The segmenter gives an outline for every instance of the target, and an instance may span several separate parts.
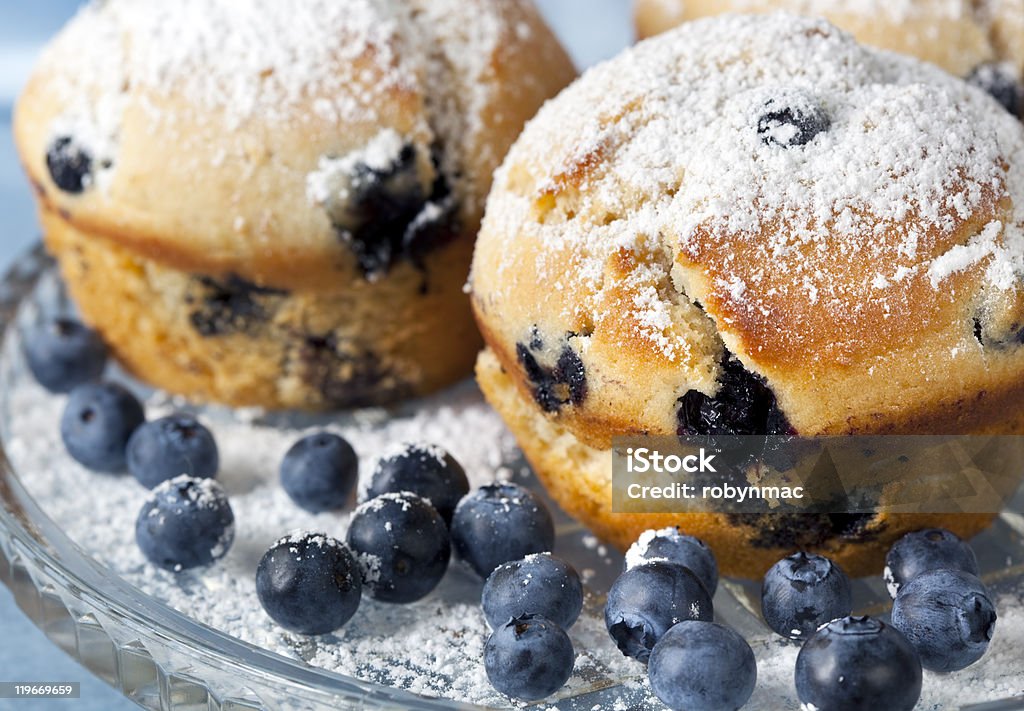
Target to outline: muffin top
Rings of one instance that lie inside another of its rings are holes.
[[[596,442],[617,432],[676,432],[681,397],[691,390],[713,396],[737,369],[728,354],[771,387],[792,427],[802,433],[909,428],[912,413],[956,401],[1023,375],[1021,275],[1024,270],[1024,128],[987,94],[920,61],[865,47],[825,21],[782,13],[702,19],[647,41],[586,73],[532,120],[498,172],[479,239],[471,279],[474,302],[486,338],[504,364],[535,385],[539,376],[586,383],[554,399],[558,414]]]
[[[45,205],[83,229],[179,268],[207,273],[233,273],[256,282],[286,288],[345,281],[346,273],[372,280],[386,274],[397,262],[417,260],[416,246],[438,240],[436,224],[456,222],[470,234],[477,224],[492,173],[527,117],[574,75],[570,63],[528,0],[495,3],[484,0],[179,0],[173,3],[109,0],[87,4],[45,51],[16,108],[15,134],[23,162]],[[384,221],[399,236],[363,233],[365,225]]]

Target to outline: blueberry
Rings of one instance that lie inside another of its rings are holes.
[[[806,145],[817,136],[830,128],[831,122],[824,109],[811,98],[800,92],[787,92],[787,97],[771,99],[764,104],[757,126],[757,134],[766,145],[786,148]]]
[[[385,494],[359,506],[353,514],[348,532],[347,543],[359,560],[365,584],[371,596],[384,602],[409,603],[423,598],[436,587],[446,572],[451,552],[449,535],[444,521],[427,500],[409,492]]]
[[[46,158],[47,167],[54,184],[62,191],[73,194],[81,193],[90,184],[93,163],[91,155],[69,136],[61,136],[56,138],[47,151]]]
[[[872,513],[832,513],[826,514],[765,512],[761,513],[726,513],[726,519],[732,525],[748,529],[750,545],[756,548],[766,549],[819,547],[835,539],[861,541],[873,539],[886,526]]]
[[[510,619],[530,613],[540,615],[554,622],[567,630],[573,625],[581,612],[583,601],[583,591],[580,579],[575,569],[566,562],[548,553],[527,555],[524,559],[501,565],[494,570],[485,583],[482,594],[482,605],[484,613],[492,629],[496,629]]]
[[[23,348],[28,367],[36,380],[50,392],[65,393],[79,385],[98,379],[104,371],[108,356],[108,349],[98,333],[75,320],[66,318],[54,318],[26,333]]]
[[[279,540],[264,554],[258,565],[256,573],[256,590],[261,606],[276,623],[288,630],[306,635],[326,634],[338,629],[352,618],[360,605],[362,581],[358,566],[353,555],[344,544],[324,534],[312,533],[298,533]]]
[[[684,534],[674,527],[645,531],[628,550],[625,557],[625,567],[628,569],[652,560],[665,560],[682,565],[692,571],[704,585],[712,597],[717,588],[719,574],[716,560],[710,548],[698,538]]]
[[[297,374],[303,383],[318,393],[324,403],[336,408],[345,409],[376,406],[382,402],[411,398],[413,390],[406,378],[384,362],[379,354],[361,344],[348,339],[339,339],[333,332],[323,335],[306,335],[290,357],[297,367]]]
[[[968,83],[984,90],[994,98],[1012,115],[1024,118],[1024,87],[1018,80],[1011,64],[987,63],[977,66],[965,79]]]
[[[899,631],[875,619],[867,617],[845,617],[826,624],[806,641],[797,657],[795,679],[799,700],[804,704],[831,711],[862,711],[866,709],[885,709],[889,711],[911,711],[920,697],[922,685],[922,668],[914,648]]]
[[[574,405],[580,405],[587,398],[588,386],[586,378],[585,367],[579,355],[570,346],[565,346],[560,353],[553,374],[557,378],[564,383],[568,391],[568,401]]]
[[[189,414],[174,414],[142,425],[135,430],[128,442],[126,455],[128,471],[143,485],[152,488],[165,481],[183,474],[199,478],[214,478],[219,470],[219,455],[217,445],[211,432]]]
[[[230,273],[225,279],[220,280],[205,276],[192,277],[185,300],[190,309],[189,321],[198,334],[204,337],[214,337],[254,331],[262,324],[270,320],[277,305],[289,292],[259,285]]]
[[[412,144],[405,143],[387,166],[371,166],[361,161],[354,166],[348,202],[332,211],[332,217],[340,236],[354,252],[361,270],[369,277],[386,273],[401,255],[401,242],[406,226],[412,222],[422,209],[426,198],[418,173],[417,150]]]
[[[456,508],[451,525],[452,542],[456,553],[472,567],[485,580],[495,568],[504,563],[523,558],[529,554],[551,551],[554,545],[555,533],[550,512],[538,496],[519,485],[510,483],[504,484],[498,483],[484,486],[463,498]]]
[[[571,642],[565,631],[557,624],[539,615],[527,614],[511,620],[497,628],[486,642],[484,654],[485,669],[489,680],[496,690],[511,697],[528,701],[540,700],[553,694],[563,686],[571,675],[575,660],[575,653]]]
[[[568,345],[564,346],[554,366],[550,368],[541,365],[526,343],[517,343],[517,358],[532,386],[532,393],[535,400],[545,412],[556,412],[567,404],[580,405],[585,401],[588,393],[588,387],[584,365],[579,355]]]
[[[372,165],[361,159],[353,165],[344,200],[331,201],[325,206],[339,238],[353,251],[362,274],[371,280],[385,274],[401,259],[407,259],[420,266],[426,254],[451,240],[456,233],[456,203],[447,180],[440,168],[440,155],[432,155],[435,178],[427,191],[421,179],[419,153],[413,144],[406,142],[397,149],[387,162],[378,160]]]
[[[428,499],[449,525],[456,506],[461,498],[469,493],[469,483],[463,468],[449,453],[434,445],[420,443],[406,444],[398,453],[381,459],[376,466],[366,493],[368,499],[389,492],[409,491]]]
[[[670,628],[684,620],[712,621],[713,617],[712,599],[704,586],[693,572],[680,565],[663,561],[653,561],[630,569],[620,575],[609,591],[604,612],[606,627],[622,653],[643,662],[647,661],[654,646]]]
[[[974,551],[956,535],[944,529],[929,528],[907,534],[894,544],[887,555],[884,576],[890,597],[895,598],[901,586],[909,582],[918,575],[927,571],[945,568],[964,571],[976,576],[980,573]]]
[[[348,500],[358,481],[358,457],[350,444],[339,436],[326,432],[317,432],[301,439],[292,446],[285,455],[280,466],[280,479],[282,486],[291,499],[301,508],[316,513],[342,508]]]
[[[852,596],[849,578],[839,567],[823,556],[798,552],[779,561],[767,572],[762,583],[761,600],[762,614],[769,627],[777,633],[791,639],[803,639],[809,637],[824,623],[850,614],[852,607]]]
[[[126,466],[126,449],[130,436],[145,420],[143,408],[137,399],[126,389],[118,384],[107,382],[97,382],[77,386],[69,395],[60,425],[62,439],[69,454],[82,465],[94,471],[115,473],[124,471]]]
[[[712,711],[737,709],[743,706],[751,696],[756,685],[757,669],[754,654],[748,643],[734,630],[715,622],[688,620],[674,626],[659,640],[651,654],[648,666],[648,674],[652,689],[657,697],[670,708],[691,711]]]
[[[740,435],[763,434],[769,435],[792,434],[793,430],[787,419],[780,409],[774,394],[762,377],[749,372],[732,354],[726,353],[722,360],[718,391],[713,397],[696,390],[689,390],[679,401],[677,433],[682,436],[705,435]]]
[[[162,483],[155,488],[139,513],[136,523],[136,541],[145,556],[155,565],[168,570],[179,571],[209,564],[221,558],[226,554],[234,539],[234,516],[225,493],[219,484],[213,480],[182,475]]]
[[[892,608],[892,625],[904,634],[917,651],[923,667],[936,672],[958,671],[972,664],[983,656],[993,635],[997,615],[993,604],[980,580],[974,575],[957,570],[941,569],[923,572],[901,588]]]

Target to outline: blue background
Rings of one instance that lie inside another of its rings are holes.
[[[72,0],[35,0],[27,3],[4,0],[0,4],[0,221],[0,271],[5,270],[13,258],[38,240],[38,229],[28,188],[19,169],[10,132],[10,108],[42,43],[60,27],[80,3]],[[0,584],[0,681],[81,681],[81,701],[0,701],[0,709],[25,710],[72,708],[76,711],[121,711],[136,707],[78,665],[49,642],[16,607],[9,592]],[[632,38],[628,0],[536,0],[581,67],[608,57],[630,43]]]

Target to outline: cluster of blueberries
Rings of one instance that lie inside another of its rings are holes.
[[[345,542],[321,533],[297,534],[280,539],[262,558],[256,573],[257,594],[267,614],[282,627],[301,634],[327,634],[338,629],[356,615],[363,593],[380,602],[403,604],[418,601],[438,587],[454,551],[484,582],[481,607],[494,632],[485,645],[485,667],[491,683],[501,692],[522,699],[541,699],[555,692],[570,677],[576,656],[566,632],[582,610],[583,593],[579,576],[571,566],[549,553],[554,543],[554,526],[549,510],[533,492],[513,483],[488,484],[472,492],[462,466],[448,453],[433,445],[411,444],[379,461],[351,518]],[[320,433],[299,442],[286,457],[280,475],[292,498],[309,508],[314,500],[323,504],[326,492],[346,492],[333,500],[343,504],[355,483],[355,455],[342,439]],[[341,458],[324,457],[316,447],[301,455],[311,441],[328,437],[351,465],[343,487],[335,477]]]
[[[821,555],[798,552],[777,562],[764,577],[761,594],[762,616],[770,628],[783,637],[804,642],[796,662],[795,683],[800,701],[809,708],[848,709],[881,708],[910,711],[922,693],[922,667],[940,673],[962,669],[980,659],[992,638],[996,617],[995,609],[979,578],[976,559],[971,548],[948,530],[928,529],[905,535],[887,555],[886,580],[894,601],[891,626],[874,618],[853,616],[850,580],[836,564]],[[672,529],[646,532],[627,554],[626,569],[609,591],[605,614],[607,629],[623,653],[647,663],[652,691],[672,709],[736,709],[746,703],[755,688],[757,673],[754,655],[746,641],[733,630],[713,622],[712,597],[717,586],[717,568],[713,555],[703,542]]]
[[[378,462],[353,514],[344,543],[324,533],[297,533],[278,540],[263,556],[256,570],[256,593],[267,614],[285,629],[307,635],[335,632],[356,613],[363,594],[386,603],[414,603],[434,590],[446,572],[453,550],[485,582],[482,597],[483,610],[494,632],[486,644],[485,661],[489,678],[498,690],[518,698],[542,699],[560,688],[571,674],[576,654],[566,633],[582,610],[583,591],[579,576],[569,564],[551,555],[555,534],[550,512],[535,494],[514,483],[487,484],[472,493],[463,467],[448,453],[433,445],[410,444]],[[69,394],[60,428],[67,452],[89,470],[111,473],[127,471],[153,492],[137,518],[136,538],[141,551],[154,565],[174,572],[209,564],[224,556],[233,542],[234,518],[227,496],[214,479],[219,469],[219,453],[213,434],[191,415],[179,413],[146,423],[143,407],[132,393],[116,383],[101,380],[109,356],[100,335],[73,319],[60,318],[38,325],[24,340],[25,359],[36,380],[50,391]],[[279,470],[282,487],[297,505],[314,513],[344,508],[358,483],[358,456],[350,444],[339,436],[322,430],[302,438],[286,452]]]
[[[322,533],[293,534],[277,541],[263,556],[256,571],[257,595],[267,614],[285,629],[308,635],[333,633],[355,615],[363,594],[386,603],[411,603],[431,593],[442,580],[454,551],[484,581],[481,605],[493,632],[485,644],[484,664],[491,684],[505,695],[533,702],[560,690],[572,673],[576,654],[567,633],[582,611],[583,591],[577,571],[552,553],[555,535],[551,514],[537,495],[513,483],[494,483],[471,492],[465,471],[451,455],[436,446],[413,443],[378,461],[343,542]],[[777,562],[763,578],[761,604],[764,621],[779,635],[804,642],[796,662],[795,681],[799,698],[807,707],[912,710],[921,693],[922,668],[940,672],[960,670],[982,658],[992,637],[997,616],[970,547],[949,531],[928,528],[901,538],[887,555],[885,579],[894,602],[890,625],[874,618],[853,616],[850,580],[836,564],[821,555],[798,552]],[[36,379],[50,391],[68,394],[60,432],[68,453],[86,467],[99,472],[128,472],[153,491],[136,520],[136,539],[141,550],[154,565],[176,571],[209,564],[226,554],[233,540],[234,517],[224,490],[213,480],[220,466],[213,434],[189,414],[176,414],[146,423],[141,403],[123,386],[101,380],[108,356],[101,337],[77,321],[60,317],[39,325],[25,338],[26,363]],[[711,551],[701,540],[672,529],[646,532],[627,553],[625,569],[609,590],[604,613],[608,632],[622,653],[646,664],[652,691],[671,708],[704,710],[742,707],[753,693],[757,675],[754,653],[740,634],[712,620],[719,568]],[[303,437],[286,454],[279,469],[282,486],[297,505],[312,512],[342,509],[358,483],[358,457],[348,441],[325,431]]]
[[[776,632],[795,639],[806,639],[797,659],[795,681],[800,701],[818,708],[886,708],[901,711],[913,709],[921,695],[922,668],[937,672],[958,671],[982,658],[994,633],[997,614],[983,583],[977,577],[979,570],[974,553],[968,545],[948,530],[931,528],[908,534],[895,543],[886,557],[885,579],[893,602],[890,625],[871,617],[850,617],[850,588],[848,579],[838,567],[823,557],[797,554],[777,563],[766,576],[761,600],[765,619]]]
[[[189,414],[179,413],[147,422],[142,404],[130,391],[117,383],[101,380],[108,358],[108,349],[99,335],[73,318],[54,318],[39,324],[26,335],[23,348],[27,365],[37,381],[51,392],[69,394],[60,423],[61,438],[69,455],[90,470],[107,473],[130,472],[141,484],[154,491],[139,513],[135,535],[140,548],[149,560],[160,567],[176,571],[208,564],[226,554],[234,539],[234,516],[223,489],[213,480],[219,469],[219,452],[212,433]]]
[[[781,560],[766,574],[762,589],[762,614],[771,628],[783,636],[804,641],[796,662],[795,681],[800,701],[818,708],[885,708],[910,711],[917,703],[922,689],[922,668],[941,673],[963,669],[982,657],[992,637],[996,619],[995,608],[979,578],[976,558],[970,547],[951,532],[941,529],[926,529],[908,534],[895,543],[887,555],[885,578],[894,601],[890,625],[871,617],[851,617],[850,581],[838,566],[822,556],[798,553]]]
[[[609,589],[604,614],[608,632],[623,654],[646,664],[652,691],[672,709],[737,709],[745,703],[753,692],[756,681],[756,664],[753,652],[742,636],[735,631],[714,621],[712,598],[718,586],[718,567],[712,551],[700,540],[671,528],[645,532],[627,553],[624,570]]]

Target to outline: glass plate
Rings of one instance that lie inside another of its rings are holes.
[[[196,622],[123,580],[83,551],[31,497],[7,456],[12,410],[9,395],[16,380],[25,376],[17,351],[18,324],[43,313],[65,312],[70,308],[49,259],[39,247],[19,259],[0,284],[0,332],[4,338],[0,359],[0,580],[11,589],[18,605],[56,645],[138,704],[152,709],[461,709],[484,708],[444,699],[435,699],[326,671],[263,649]],[[1009,630],[997,628],[996,634],[1021,637],[959,677],[927,675],[921,709],[953,708],[965,702],[994,702],[1024,692],[1024,512],[1024,492],[1020,492],[1009,510],[988,530],[973,541],[986,581],[993,592],[1012,603],[1013,620]],[[715,599],[716,618],[743,632],[757,653],[761,680],[748,708],[795,708],[791,677],[796,646],[771,635],[757,616],[758,585],[746,581],[723,580]],[[591,664],[583,675],[578,672],[570,690],[546,703],[568,710],[663,708],[649,694],[641,665],[609,668]],[[589,570],[586,616],[600,619],[602,595],[621,567],[621,556],[596,545],[579,525],[557,512],[558,552],[581,570]],[[885,615],[888,599],[880,579],[855,582],[855,602],[858,612]],[[1024,708],[1018,698],[993,709]],[[521,459],[505,463],[514,470],[523,468]],[[985,685],[988,677],[1001,679],[994,689]]]

